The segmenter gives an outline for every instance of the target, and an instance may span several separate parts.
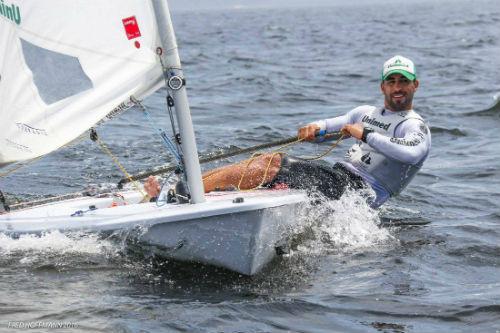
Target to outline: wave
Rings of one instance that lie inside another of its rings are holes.
[[[494,101],[493,104],[489,107],[483,110],[466,113],[463,115],[468,116],[493,116],[497,117],[500,116],[500,92],[493,97]]]
[[[321,255],[346,251],[352,251],[386,245],[395,239],[387,229],[380,226],[380,219],[377,211],[370,208],[366,202],[365,197],[370,193],[361,193],[353,191],[348,191],[338,200],[320,200],[305,208],[303,213],[299,217],[297,227],[305,232],[299,233],[300,242],[296,250],[299,254],[316,255]]]
[[[394,227],[417,226],[421,226],[426,225],[432,223],[429,219],[422,217],[399,218],[384,217],[380,217],[380,225],[384,227]]]
[[[480,313],[485,313],[483,312],[498,314],[500,311],[500,305],[496,304],[492,304],[490,305],[477,306],[467,305],[462,307],[465,308],[470,308],[470,310],[466,310],[458,312],[455,314],[459,317],[464,317],[469,318],[474,315]]]
[[[486,244],[477,245],[473,245],[455,248],[453,248],[447,251],[447,255],[454,257],[459,257],[461,258],[470,265],[477,267],[482,266],[497,266],[500,262],[498,255],[500,248],[499,246]]]
[[[480,235],[498,236],[498,231],[494,230],[489,226],[486,227],[481,225],[472,225],[468,224],[466,225],[460,225],[456,227],[457,229],[470,233]],[[493,214],[489,214],[482,216],[480,216],[481,220],[484,220],[490,218],[499,220],[500,214],[494,213]]]
[[[294,103],[297,102],[303,103],[305,102],[309,103],[313,103],[325,105],[329,105],[329,101],[326,100],[321,98],[315,98],[301,94],[287,94],[283,97],[282,102]]]
[[[453,128],[451,129],[443,127],[435,126],[431,126],[431,128],[430,129],[432,134],[450,134],[454,136],[462,137],[467,136],[467,133],[463,130],[457,128]]]
[[[229,63],[241,62],[249,64],[252,63],[264,65],[274,65],[277,63],[273,62],[264,60],[260,58],[252,57],[240,56],[236,55],[231,57],[226,61]]]
[[[113,266],[112,262],[121,257],[122,247],[107,239],[103,239],[97,234],[74,233],[64,234],[58,231],[54,231],[39,235],[29,234],[14,238],[4,234],[0,234],[0,265],[3,267],[14,265],[33,269],[52,270],[57,270],[80,267],[91,267],[93,268]]]

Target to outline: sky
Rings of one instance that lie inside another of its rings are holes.
[[[169,0],[169,6],[173,11],[178,10],[217,10],[224,9],[265,8],[288,7],[318,7],[344,5],[357,5],[371,3],[393,3],[424,2],[445,1],[443,0]],[[459,0],[447,0],[451,2]]]
[[[299,6],[308,2],[307,1],[301,0],[236,0],[169,0],[169,5],[172,10],[207,9],[218,9],[241,8],[251,8],[270,7]],[[327,4],[333,0],[311,0],[315,2]],[[336,0],[332,1],[336,3]]]
[[[292,7],[303,7],[328,6],[337,4],[348,3],[348,0],[169,0],[169,5],[172,10],[189,10],[194,9],[198,10],[215,9],[230,9],[243,8]],[[355,2],[365,3],[366,2],[374,2],[369,0],[355,0]]]

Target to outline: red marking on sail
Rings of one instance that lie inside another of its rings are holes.
[[[128,39],[130,40],[141,36],[141,35],[137,21],[135,16],[133,16],[126,18],[122,19],[126,34]]]

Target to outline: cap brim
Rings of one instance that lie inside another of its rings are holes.
[[[386,75],[383,76],[383,80],[386,80],[390,75],[395,74],[400,74],[412,81],[413,81],[416,79],[416,75],[415,75],[403,70],[396,69],[396,70],[389,71]]]

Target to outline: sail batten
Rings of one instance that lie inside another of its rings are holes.
[[[16,16],[0,16],[0,166],[14,162],[28,160],[48,153],[72,141],[100,121],[117,113],[130,106],[130,96],[141,99],[163,86],[163,75],[156,51],[161,42],[151,2],[142,0],[70,1],[60,0],[39,1],[35,0],[6,0],[1,3],[6,8],[16,8]]]

